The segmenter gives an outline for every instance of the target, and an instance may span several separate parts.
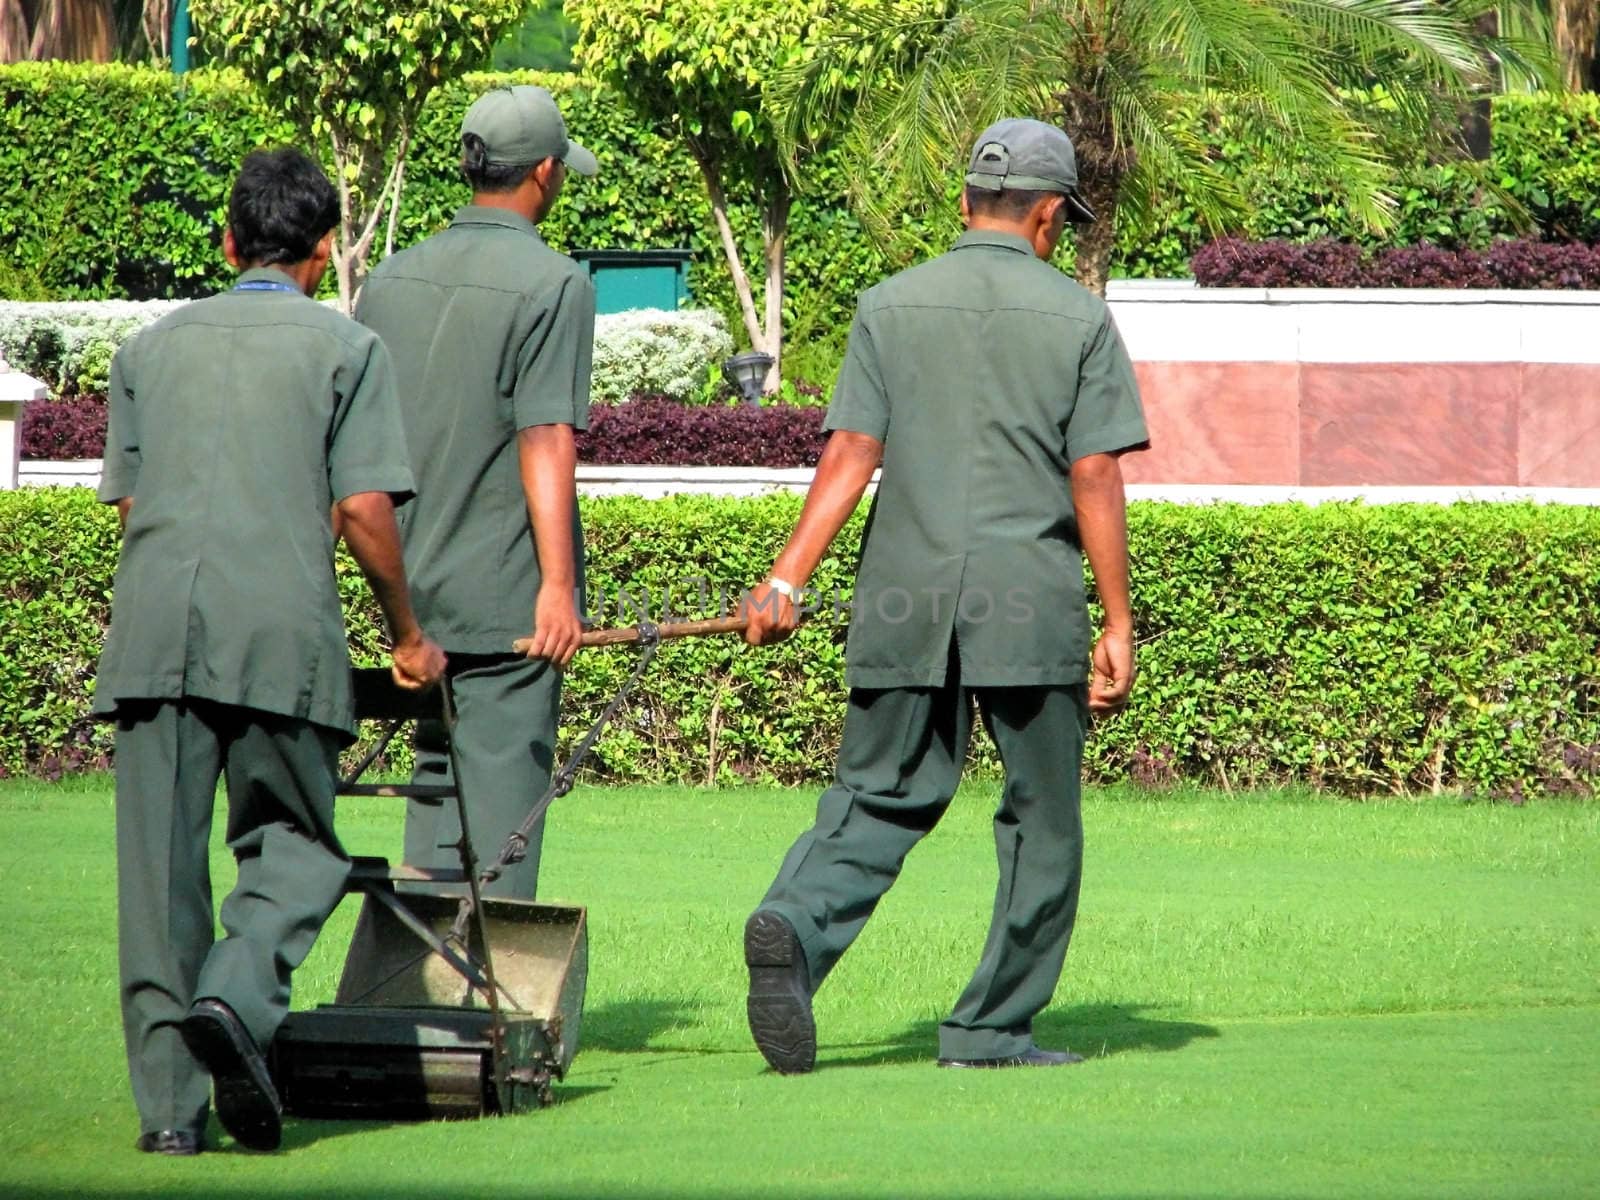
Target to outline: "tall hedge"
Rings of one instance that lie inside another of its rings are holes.
[[[202,70],[179,78],[144,67],[45,63],[0,68],[0,298],[187,297],[211,291],[227,278],[217,248],[225,192],[239,159],[251,148],[290,136],[233,72]],[[699,177],[682,149],[637,121],[616,96],[588,89],[570,75],[474,75],[435,94],[417,131],[398,242],[403,246],[440,227],[467,195],[454,167],[459,120],[471,98],[493,82],[514,78],[541,82],[559,94],[574,136],[600,154],[604,170],[595,180],[575,180],[545,230],[562,249],[688,246],[696,250],[690,282],[696,301],[736,315]],[[1593,95],[1502,96],[1494,102],[1493,169],[1499,183],[1531,209],[1541,234],[1558,241],[1600,240],[1600,97]],[[849,164],[833,154],[812,165],[791,217],[786,325],[804,366],[806,342],[838,340],[857,294],[896,265],[843,206]],[[1225,107],[1195,115],[1197,130],[1217,149],[1222,169],[1240,178],[1254,206],[1243,235],[1304,240],[1328,236],[1371,242],[1331,195],[1315,161],[1262,162]],[[1454,165],[1417,163],[1405,173],[1395,241],[1479,246],[1514,229],[1506,214]],[[1121,230],[1114,274],[1186,276],[1189,256],[1208,239],[1180,195],[1168,198],[1149,227]],[[936,246],[955,230],[953,209],[922,234]],[[735,209],[734,219],[760,253],[755,214]]]
[[[242,156],[259,145],[292,139],[292,129],[271,119],[246,83],[232,70],[201,70],[181,78],[147,68],[50,63],[0,67],[0,234],[9,264],[0,268],[0,297],[67,299],[194,297],[212,292],[230,277],[218,250],[227,187]],[[570,75],[474,75],[440,90],[429,103],[415,135],[397,244],[405,246],[442,227],[469,196],[457,169],[459,121],[473,98],[493,83],[512,78],[540,83],[558,94],[573,136],[598,153],[604,168],[595,180],[575,179],[542,230],[558,249],[692,247],[696,252],[689,285],[697,303],[735,311],[700,178],[688,156],[674,143],[638,123],[615,96],[586,90]],[[890,267],[841,204],[800,201],[791,219],[792,323],[814,330],[848,318],[853,297]],[[818,193],[843,196],[843,182],[831,187],[835,166],[822,168]],[[759,227],[752,214],[735,210],[734,221],[759,244]]]
[[[1600,509],[1534,505],[1197,507],[1136,502],[1129,514],[1141,673],[1128,711],[1099,725],[1091,741],[1091,777],[1238,787],[1295,781],[1351,793],[1458,791],[1480,796],[1591,795],[1600,780]],[[665,645],[639,698],[600,745],[596,773],[615,780],[819,780],[829,772],[843,714],[844,628],[823,618],[781,648],[756,652],[727,637]],[[107,731],[86,718],[117,545],[115,517],[82,489],[32,489],[0,497],[0,770],[47,772],[104,762]],[[591,590],[602,620],[617,623],[619,588],[629,588],[624,624],[646,589],[653,614],[667,601],[682,615],[700,611],[699,573],[712,613],[719,593],[760,578],[799,512],[797,496],[759,498],[585,499]],[[569,741],[620,683],[633,661],[626,650],[581,653],[570,672],[564,726]],[[357,658],[375,662],[380,645],[371,607],[352,563],[340,562]],[[816,576],[822,590],[847,586],[860,529],[859,513]],[[995,766],[980,737],[980,768]]]
[[[25,62],[0,68],[0,259],[0,286],[44,293],[19,298],[77,299],[191,297],[214,290],[229,273],[220,255],[220,228],[229,184],[244,153],[260,144],[290,140],[292,129],[271,121],[247,86],[234,73],[199,71],[180,78],[142,66]]]

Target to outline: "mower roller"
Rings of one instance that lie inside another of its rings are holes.
[[[400,689],[387,669],[356,669],[353,678],[356,719],[386,722],[377,742],[336,789],[340,796],[385,796],[454,802],[460,822],[459,869],[420,869],[369,857],[353,858],[347,893],[361,892],[362,904],[333,1003],[289,1014],[271,1044],[271,1067],[286,1112],[309,1117],[375,1119],[466,1118],[523,1111],[550,1103],[553,1081],[563,1079],[576,1053],[587,975],[586,911],[582,907],[482,897],[481,890],[524,857],[531,831],[554,800],[570,791],[582,763],[643,675],[662,640],[743,631],[743,617],[587,631],[584,647],[636,644],[641,649],[636,666],[491,863],[480,868],[472,853],[466,801],[456,786],[364,783],[360,780],[409,721],[437,719],[453,731],[456,713],[448,680],[426,693]],[[452,736],[449,748],[453,780],[461,778]]]

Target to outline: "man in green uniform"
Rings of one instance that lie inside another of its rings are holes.
[[[1031,1027],[1059,978],[1076,911],[1082,848],[1078,776],[1089,714],[1123,705],[1134,677],[1121,453],[1148,441],[1131,366],[1105,304],[1047,263],[1067,221],[1093,218],[1078,195],[1074,151],[1065,133],[1041,122],[1010,118],[984,131],[971,154],[961,210],[969,228],[947,254],[893,277],[862,295],[826,426],[833,431],[795,531],[747,608],[753,645],[782,640],[796,625],[795,597],[852,511],[881,461],[882,475],[863,541],[848,638],[849,701],[835,784],[821,797],[815,825],[798,839],[745,930],[749,1026],[764,1057],[781,1073],[811,1070],[817,1044],[810,1000],[897,876],[907,852],[938,822],[958,785],[976,704],[1007,774],[994,829],[1000,874],[989,935],[975,973],[939,1032],[940,1066],[1045,1066],[1080,1061],[1075,1054],[1038,1048]],[[1093,570],[1106,624],[1092,655],[1081,565],[1086,552]]]
[[[394,675],[402,686],[423,688],[443,673],[444,655],[422,634],[409,603],[392,504],[413,490],[387,355],[376,335],[309,298],[326,268],[340,209],[333,188],[316,164],[296,150],[250,154],[231,193],[224,251],[243,274],[230,292],[181,308],[140,333],[114,357],[101,500],[118,505],[124,528],[111,628],[98,671],[94,709],[116,721],[118,888],[122,1011],[133,1093],[142,1122],[139,1150],[183,1156],[201,1151],[211,1083],[222,1126],[247,1148],[270,1149],[279,1144],[281,1111],[261,1054],[288,1009],[290,977],[341,896],[350,864],[332,828],[337,753],[353,734],[350,667],[333,563],[336,519],[379,600],[393,637]],[[214,944],[208,846],[217,781],[223,774],[229,791],[227,839],[238,863],[238,883],[221,908],[226,938]]]
[[[581,639],[583,563],[576,499],[574,431],[586,429],[595,306],[593,288],[582,268],[546,246],[536,227],[557,200],[568,168],[589,176],[597,169],[593,154],[569,140],[558,107],[545,89],[519,86],[492,90],[472,104],[462,124],[462,168],[474,195],[446,230],[380,263],[362,290],[356,317],[380,335],[396,359],[402,412],[420,495],[400,516],[405,555],[420,617],[450,655],[461,791],[478,861],[491,859],[548,785],[554,753],[561,674]],[[412,800],[406,817],[405,860],[417,867],[453,866],[460,833],[453,806]],[[415,781],[435,784],[451,781],[443,729],[432,724],[418,731]],[[533,830],[525,859],[490,886],[488,895],[534,898],[543,825]],[[533,644],[525,657],[511,648],[532,626]]]

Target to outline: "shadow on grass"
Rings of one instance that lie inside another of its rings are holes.
[[[1196,1039],[1220,1037],[1218,1028],[1194,1022],[1160,1020],[1138,1015],[1163,1006],[1151,1004],[1125,1003],[1093,1005],[1048,1010],[1036,1019],[1034,1031],[1037,1044],[1047,1049],[1070,1048],[1090,1059],[1130,1052],[1162,1052],[1180,1050]],[[869,1052],[842,1059],[828,1055],[825,1044],[817,1069],[859,1067],[929,1061],[938,1057],[937,1023],[911,1025],[884,1042],[840,1049]]]
[[[696,1018],[681,1002],[670,998],[653,997],[648,999],[613,1003],[585,1009],[582,1021],[581,1044],[586,1049],[626,1052],[652,1049],[652,1040],[659,1035],[693,1028],[697,1023]]]
[[[389,1128],[425,1124],[439,1118],[353,1120],[297,1117],[291,1115],[286,1117],[283,1125],[282,1150],[289,1151],[340,1138]],[[610,1090],[610,1084],[573,1085],[558,1082],[553,1085],[552,1107],[575,1103]],[[230,1143],[224,1144],[222,1131],[214,1116],[208,1125],[207,1142],[210,1147],[249,1154]],[[539,1110],[531,1109],[513,1114],[508,1118],[460,1118],[463,1120],[522,1119],[537,1119]]]

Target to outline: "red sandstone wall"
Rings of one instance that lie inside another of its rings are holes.
[[[1144,361],[1136,364],[1153,447],[1124,459],[1125,477],[1134,483],[1297,485],[1486,485],[1589,488],[1600,485],[1600,364],[1520,362],[1319,363],[1309,362]]]
[[[1140,378],[1153,439],[1153,450],[1127,459],[1127,477],[1140,484],[1291,487],[1600,488],[1600,304],[1591,293],[1481,291],[1208,289],[1130,282],[1108,288],[1110,303]]]

